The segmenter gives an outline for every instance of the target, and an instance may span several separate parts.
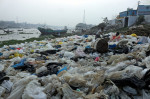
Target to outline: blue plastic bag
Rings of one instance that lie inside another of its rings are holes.
[[[4,54],[0,52],[0,56],[2,56]]]
[[[88,35],[83,35],[83,37],[88,38]]]
[[[91,46],[87,46],[84,48],[91,48]]]
[[[111,45],[109,45],[109,49],[115,48],[117,45],[115,44]]]
[[[144,44],[142,42],[138,42],[137,44]]]
[[[25,63],[26,59],[27,58],[23,59],[17,64],[10,66],[15,68],[19,67],[24,66],[24,61]]]
[[[67,66],[63,67],[65,68],[60,69],[57,73],[57,75],[61,72],[65,70],[67,71]]]
[[[15,48],[11,47],[10,48],[11,50],[15,50]]]

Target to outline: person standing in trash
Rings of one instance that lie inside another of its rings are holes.
[[[95,41],[97,38],[101,38],[102,33],[100,29],[96,34],[95,37]]]

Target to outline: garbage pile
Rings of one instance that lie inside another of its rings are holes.
[[[124,34],[129,35],[130,35],[134,33],[135,33],[139,36],[149,36],[150,34],[150,28],[138,27],[137,28],[133,28],[129,30]]]
[[[128,35],[126,37],[122,36],[119,41],[115,41],[107,42],[105,40],[101,39],[95,41],[95,36],[75,36],[69,36],[71,37],[58,38],[49,40],[37,41],[32,42],[6,46],[0,48],[0,98],[3,99],[149,99],[150,95],[150,47],[149,43],[139,44],[133,43],[134,40],[132,36]]]

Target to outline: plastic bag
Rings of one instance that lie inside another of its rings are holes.
[[[145,90],[142,90],[143,98],[144,99],[149,99],[150,98],[150,94],[145,92]]]
[[[75,54],[71,52],[65,52],[64,55],[64,57],[72,58],[75,57]]]
[[[134,77],[122,79],[116,80],[112,79],[113,82],[118,86],[129,86],[135,88],[143,89],[145,87],[146,83],[142,80],[134,76]]]
[[[133,95],[137,95],[137,91],[131,87],[127,86],[123,87],[123,89],[124,91]]]
[[[0,52],[0,56],[2,56],[4,54]]]
[[[0,86],[0,97],[5,93],[6,89],[5,88]]]
[[[62,85],[64,86],[62,88],[63,94],[63,99],[70,99],[68,98],[72,97],[72,99],[76,99],[82,97],[84,94],[81,92],[76,91],[72,90],[70,86],[66,83]]]
[[[20,67],[24,66],[24,61],[25,63],[26,59],[22,59],[19,63],[12,66],[12,67],[16,69],[16,68],[20,68]]]
[[[44,55],[55,54],[61,50],[48,50],[40,52],[40,54]]]
[[[45,46],[48,47],[49,50],[54,50],[54,49],[50,43],[49,43]]]
[[[14,84],[12,88],[12,90],[8,98],[6,99],[21,99],[22,95],[24,91],[24,89],[29,82],[37,78],[36,76],[30,75],[32,76],[28,76],[20,80],[19,80],[15,83]]]
[[[47,96],[43,91],[44,88],[40,87],[40,85],[37,80],[34,80],[30,82],[26,87],[22,96],[22,99],[47,99]]]
[[[146,64],[146,67],[149,68],[150,68],[150,56],[148,56],[148,58],[147,56],[143,62],[147,63]]]
[[[0,71],[1,73],[4,69],[4,65],[2,64],[0,64]]]
[[[75,52],[76,56],[78,56],[82,57],[86,56],[86,55],[83,50],[84,49],[80,47],[79,46]]]
[[[7,98],[8,99],[21,99],[23,91],[24,91],[25,86],[18,86],[16,89],[15,88]]]
[[[36,69],[36,73],[39,73],[47,70],[48,69],[44,66],[43,66],[38,69]]]
[[[61,72],[65,70],[67,71],[67,66],[63,67],[65,68],[60,69],[57,73],[57,75]]]
[[[0,84],[5,80],[9,80],[9,77],[6,77],[6,73],[4,72],[0,72]]]
[[[1,85],[2,86],[8,90],[8,92],[10,92],[13,85],[14,84],[10,81],[6,80],[5,79]]]

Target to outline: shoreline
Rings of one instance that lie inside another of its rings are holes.
[[[35,37],[24,40],[12,40],[0,41],[0,48],[4,46],[5,45],[12,45],[19,44],[27,42],[33,42],[35,40],[40,41],[46,39],[51,39],[64,37],[69,36],[75,35],[73,34],[64,34],[66,35],[62,35],[58,37],[56,37],[52,35],[46,35],[40,36],[36,38]]]

